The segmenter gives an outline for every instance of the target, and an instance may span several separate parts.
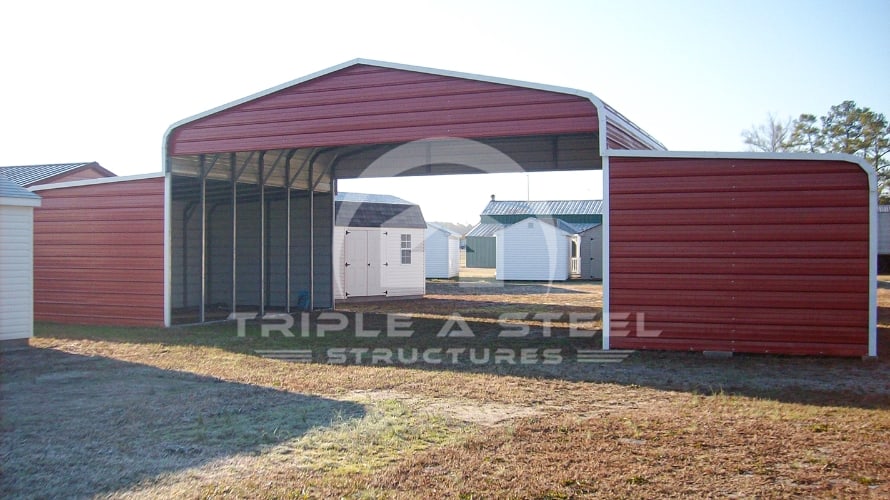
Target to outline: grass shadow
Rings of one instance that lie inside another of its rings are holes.
[[[0,453],[4,469],[0,477],[0,492],[9,497],[43,496],[48,497],[77,497],[103,495],[136,487],[167,475],[237,455],[258,453],[300,437],[310,431],[365,416],[363,405],[248,385],[97,356],[76,355],[52,349],[30,348],[3,353],[0,365]]]

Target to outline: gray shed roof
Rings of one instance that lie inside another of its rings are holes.
[[[355,193],[338,193],[335,199],[335,226],[347,227],[394,228],[426,228],[427,225],[419,206],[393,196],[385,195],[374,195]]]
[[[560,220],[556,220],[556,226],[571,234],[580,234],[590,229],[601,225],[601,223],[571,223]]]
[[[496,232],[502,228],[506,226],[502,224],[492,223],[479,223],[470,230],[466,235],[466,237],[493,237]]]
[[[480,215],[534,215],[538,216],[547,215],[584,215],[601,214],[603,209],[602,200],[565,200],[543,201],[511,201],[491,200]]]
[[[351,193],[349,192],[338,192],[334,200],[339,202],[370,203],[395,204],[400,205],[414,205],[413,203],[391,195],[379,194]]]
[[[0,167],[0,174],[15,183],[21,186],[28,186],[41,181],[76,170],[83,167],[92,166],[105,172],[110,176],[114,176],[113,172],[108,171],[102,167],[96,162],[83,162],[79,163],[51,164],[40,165],[12,166]]]
[[[450,229],[439,224],[433,223],[427,223],[427,227],[433,229],[439,230],[447,233],[452,236],[462,237],[463,236],[459,233]]]
[[[2,175],[0,175],[0,198],[11,198],[29,200],[41,200],[40,196],[28,190],[9,180]]]

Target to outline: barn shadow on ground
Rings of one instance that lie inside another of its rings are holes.
[[[253,454],[303,436],[312,429],[363,417],[366,411],[362,405],[231,382],[97,356],[82,356],[43,347],[2,352],[2,444],[0,452],[4,459],[0,490],[11,497],[31,496],[36,490],[50,497],[83,497],[100,496],[131,488],[164,476],[236,455]]]

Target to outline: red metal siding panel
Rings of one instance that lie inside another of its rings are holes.
[[[163,326],[163,308],[164,178],[155,178],[39,191],[44,203],[34,213],[34,278],[35,320],[66,323],[147,326]]]
[[[867,175],[855,164],[837,161],[619,158],[610,158],[610,279],[611,347],[632,349],[709,350],[850,356],[867,355],[869,292],[869,190]]]
[[[533,135],[592,133],[598,130],[596,109],[588,99],[572,95],[403,70],[356,65],[273,93],[181,126],[171,134],[168,152],[172,155],[362,144],[395,143],[438,137],[486,138]]]

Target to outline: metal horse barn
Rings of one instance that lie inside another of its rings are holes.
[[[875,170],[854,156],[667,152],[663,145],[590,93],[558,87],[357,59],[175,123],[164,137],[164,173],[35,187],[44,204],[35,214],[35,313],[38,320],[158,326],[223,319],[233,311],[294,311],[298,307],[333,307],[332,254],[333,212],[337,180],[362,176],[427,175],[480,172],[535,171],[604,170],[603,348],[696,350],[848,356],[876,356]]]

